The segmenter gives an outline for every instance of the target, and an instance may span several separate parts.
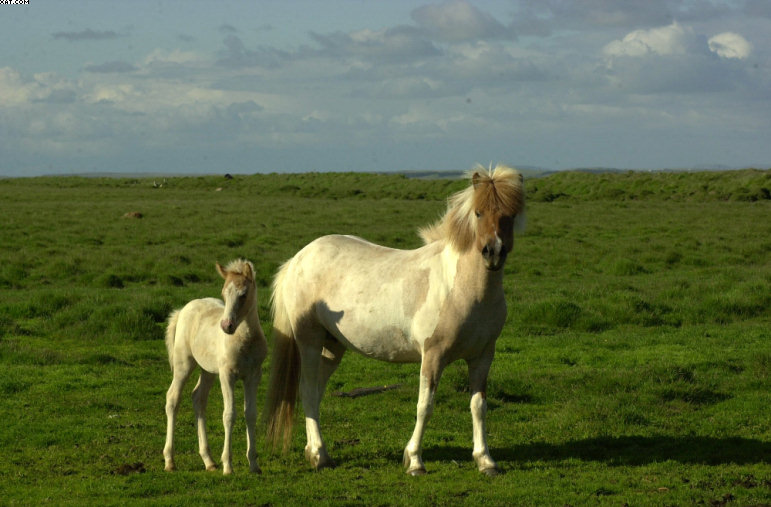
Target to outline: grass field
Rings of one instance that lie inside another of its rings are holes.
[[[771,171],[745,171],[720,173],[560,174],[528,182],[528,226],[507,262],[505,282],[510,317],[497,344],[488,390],[488,443],[504,474],[491,479],[477,472],[471,458],[471,423],[465,366],[458,362],[445,370],[423,447],[427,476],[406,476],[400,457],[414,425],[419,365],[390,365],[348,354],[331,380],[322,407],[322,428],[338,468],[313,473],[303,458],[304,425],[299,423],[289,455],[271,455],[260,442],[261,477],[248,474],[243,419],[236,421],[233,476],[205,472],[199,457],[188,384],[177,427],[177,473],[164,473],[162,454],[165,432],[164,396],[171,377],[162,338],[167,313],[193,298],[218,295],[222,284],[213,264],[242,256],[255,262],[263,327],[269,336],[269,282],[278,265],[314,238],[327,233],[355,234],[399,249],[419,246],[416,229],[441,215],[446,197],[466,182],[358,174],[313,174],[170,178],[158,189],[152,179],[33,178],[0,180],[0,448],[0,504],[263,504],[408,505],[458,504],[771,505]],[[212,453],[218,457],[222,446],[221,394],[214,388],[209,403],[209,431]],[[398,388],[356,398],[334,395],[358,388],[389,385]]]

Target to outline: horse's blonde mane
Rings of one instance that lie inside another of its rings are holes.
[[[476,227],[475,212],[485,212],[490,211],[516,217],[524,212],[524,188],[522,175],[514,169],[500,164],[493,168],[486,169],[479,164],[465,175],[473,181],[471,186],[449,197],[447,210],[444,216],[432,225],[419,229],[419,234],[426,244],[441,240],[448,240],[456,250],[462,252],[471,247],[476,236]]]

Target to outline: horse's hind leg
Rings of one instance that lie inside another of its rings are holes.
[[[167,429],[166,440],[163,452],[165,463],[165,471],[172,471],[176,469],[174,458],[174,429],[179,407],[179,402],[183,387],[189,376],[194,366],[194,364],[179,358],[181,354],[177,354],[177,361],[175,361],[173,368],[173,380],[167,392],[165,410],[167,418]]]
[[[256,393],[261,377],[261,369],[259,366],[253,375],[244,378],[244,412],[247,430],[247,457],[251,473],[262,473],[257,462],[257,452],[255,447],[257,410],[256,407]]]
[[[487,410],[486,395],[486,387],[488,374],[494,352],[494,341],[486,349],[482,356],[472,361],[467,361],[469,370],[469,381],[471,396],[470,408],[472,417],[473,431],[473,457],[480,471],[490,476],[496,475],[499,470],[497,465],[490,455],[486,439],[485,419]]]
[[[300,386],[303,408],[305,413],[307,442],[305,449],[305,457],[316,470],[334,465],[328,454],[321,435],[319,422],[320,404],[322,392],[319,387],[319,380],[322,374],[321,369],[323,346],[326,333],[322,328],[311,331],[306,331],[301,336],[299,332],[297,343],[301,357],[301,367]],[[324,368],[331,376],[331,371],[328,366]]]
[[[199,446],[199,453],[204,462],[205,466],[208,471],[216,470],[217,467],[210,454],[206,429],[206,412],[209,393],[216,376],[213,374],[202,370],[200,377],[192,393],[193,405],[197,422],[197,430]]]
[[[330,336],[328,336],[324,343],[319,369],[319,377],[318,386],[319,400],[323,397],[328,381],[331,376],[337,368],[346,350],[342,344]]]

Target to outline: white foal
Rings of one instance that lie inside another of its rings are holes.
[[[244,408],[247,430],[247,456],[251,472],[260,473],[255,446],[256,406],[256,391],[261,378],[261,365],[267,354],[267,346],[258,315],[256,288],[253,265],[248,261],[237,259],[224,268],[217,262],[216,269],[225,280],[222,292],[223,301],[213,298],[198,299],[191,301],[181,309],[171,313],[165,339],[173,375],[173,379],[166,398],[167,432],[164,450],[165,470],[175,470],[173,437],[180,396],[184,385],[196,366],[201,366],[201,374],[192,394],[193,404],[196,417],[200,454],[207,470],[216,470],[216,465],[210,455],[206,432],[205,412],[209,393],[215,378],[219,375],[224,404],[223,417],[225,435],[222,459],[224,474],[232,474],[231,451],[231,436],[235,416],[233,387],[237,379],[242,379],[244,386]]]

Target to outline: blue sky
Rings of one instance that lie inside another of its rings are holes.
[[[31,0],[28,6],[0,6],[0,176],[23,176],[99,172],[185,174],[326,171],[466,170],[478,162],[550,168],[613,167],[632,169],[771,166],[771,3],[766,0],[711,1],[707,0],[542,0],[417,2],[344,0],[308,1],[135,1],[131,2]]]

